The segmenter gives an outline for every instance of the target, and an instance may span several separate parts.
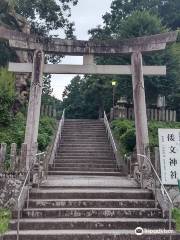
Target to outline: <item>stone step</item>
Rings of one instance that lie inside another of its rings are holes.
[[[75,151],[77,152],[72,153],[74,152],[69,153],[67,152],[57,152],[57,158],[58,156],[61,157],[65,156],[68,157],[66,156],[70,157],[68,156],[84,157],[90,157],[88,156],[99,157],[103,158],[107,157],[107,158],[111,157],[111,158],[113,157],[113,153],[108,151],[109,152],[96,152],[98,153],[91,151],[92,152],[88,151],[90,152],[84,151]]]
[[[30,199],[29,203],[29,207],[32,208],[112,208],[155,208],[155,201],[153,200],[133,199],[73,199],[69,200],[65,199],[34,199]]]
[[[51,230],[80,229],[78,230],[85,229],[111,229],[113,230],[118,229],[116,230],[125,229],[135,229],[140,226],[143,228],[150,229],[168,229],[169,221],[168,219],[164,219],[154,218],[151,219],[147,218],[142,219],[138,218],[110,218],[106,219],[102,218],[67,218],[37,218],[33,219],[21,219],[20,222],[20,230]],[[16,220],[12,220],[10,224],[10,228],[15,231],[17,226]],[[173,229],[175,227],[175,223],[173,222],[172,221],[172,225]]]
[[[61,147],[60,145],[59,150],[59,152],[73,151],[80,152],[85,152],[83,151],[92,152],[110,152],[108,151],[112,152],[112,148],[109,145],[105,146],[86,146],[88,145],[84,146],[76,146],[72,145],[70,146],[65,146]]]
[[[69,240],[138,240],[151,240],[170,240],[169,235],[165,234],[151,234],[146,233],[141,236],[137,236],[135,233],[134,229],[132,230],[93,230],[95,229],[89,230],[81,229],[73,230],[75,229],[71,230],[67,229],[69,230],[40,230],[36,231],[32,230],[20,231],[20,238],[19,240]],[[3,240],[15,240],[17,239],[16,235],[18,231],[9,231],[3,238]],[[177,235],[172,237],[172,240],[179,240],[180,238],[180,234],[175,234]]]
[[[85,143],[80,143],[82,144],[76,143],[76,142],[72,144],[71,142],[70,145],[68,141],[67,143],[62,143],[59,145],[60,149],[65,148],[93,148],[97,149],[95,148],[102,149],[100,148],[105,149],[103,148],[107,149],[105,148],[111,149],[111,148],[110,144],[106,143],[108,144],[99,144],[98,142],[94,142],[89,144]]]
[[[60,145],[60,147],[73,147],[71,146],[76,147],[80,147],[78,146],[85,147],[97,147],[95,146],[102,147],[107,146],[111,147],[109,143],[107,142],[109,141],[105,142],[96,142],[92,141],[91,143],[87,143],[83,141],[82,142],[82,143],[73,142],[73,145],[71,142],[70,144],[68,140],[67,142],[62,142]]]
[[[65,120],[64,127],[75,126],[92,126],[90,127],[95,126],[104,126],[104,123],[102,122],[97,122],[99,121],[95,122],[90,122],[86,121],[85,123],[85,121],[73,122],[66,122]]]
[[[97,137],[95,136],[100,137],[106,137],[106,133],[103,131],[94,131],[96,130],[92,131],[91,130],[87,131],[81,131],[77,129],[77,131],[69,131],[69,132],[67,131],[63,133],[63,136],[92,136]]]
[[[84,175],[86,176],[76,175],[78,176],[72,175],[66,175],[64,176],[48,176],[47,180],[43,181],[41,185],[41,189],[43,188],[50,189],[57,188],[55,189],[62,188],[83,188],[81,189],[87,188],[91,188],[89,189],[96,188],[103,189],[107,188],[109,189],[113,188],[130,189],[128,190],[135,189],[139,189],[140,187],[138,183],[133,179],[126,176],[122,177],[116,176],[92,176]]]
[[[92,137],[97,138],[97,137],[101,138],[99,137],[103,138],[103,137],[105,138],[106,136],[104,132],[95,132],[89,131],[91,132],[84,132],[80,133],[78,132],[80,131],[76,132],[63,133],[63,137],[74,137],[79,138],[80,136],[80,138],[84,137],[89,138],[87,137]]]
[[[87,160],[85,159],[90,160],[90,159],[92,160],[99,161],[97,160],[102,161],[112,161],[112,154],[110,154],[110,157],[106,155],[104,156],[103,154],[103,156],[99,154],[95,157],[93,156],[95,155],[84,155],[81,153],[82,154],[74,155],[70,154],[70,156],[67,155],[69,154],[63,154],[64,155],[63,159],[71,159],[77,160],[79,159],[83,160],[81,159]],[[57,154],[55,159],[61,159],[63,158],[60,158],[62,154],[60,152],[59,154]]]
[[[113,154],[112,148],[111,150],[109,147],[100,148],[96,147],[98,148],[82,147],[83,148],[79,147],[78,148],[76,147],[71,146],[73,147],[69,147],[65,148],[67,147],[59,148],[59,149],[57,153],[59,153],[57,154],[67,152],[71,153],[71,152],[75,153],[73,152],[78,153],[85,153],[83,152],[92,153],[96,153],[96,152],[100,154],[102,153],[103,154],[108,154],[106,153]]]
[[[67,126],[69,127],[64,127],[63,129],[63,133],[72,132],[79,132],[77,131],[82,132],[89,132],[93,131],[91,132],[101,131],[105,133],[106,133],[106,130],[104,126],[94,126],[96,127],[88,126],[87,127],[85,126],[86,127],[80,126],[73,126],[71,127]]]
[[[109,142],[105,140],[103,141],[104,140],[98,141],[96,140],[82,139],[77,140],[79,139],[69,139],[67,140],[62,140],[61,143],[60,147],[63,143],[63,145],[69,144],[67,145],[73,145],[78,144],[82,145],[80,144],[85,145],[99,145],[97,146],[102,145],[109,145]]]
[[[60,153],[56,155],[55,161],[62,161],[60,160],[65,161],[72,160],[73,162],[75,161],[86,162],[95,163],[93,162],[102,163],[112,163],[116,162],[116,161],[113,155],[108,156],[106,155],[101,156],[99,153],[98,156],[95,156],[95,154],[90,154],[82,156],[84,155],[82,154],[71,154],[66,153],[60,154]]]
[[[61,152],[59,151],[57,152],[57,156],[65,156],[63,155],[68,156],[72,155],[74,156],[78,156],[78,157],[83,155],[90,156],[100,156],[104,157],[107,156],[112,158],[113,156],[113,152],[112,152],[105,150],[98,151],[97,149],[97,151],[91,150],[78,150],[74,149],[68,150],[63,150],[62,148]]]
[[[112,161],[116,162],[115,157],[114,159],[113,153],[110,154],[106,153],[108,154],[103,153],[103,155],[100,155],[100,152],[97,152],[97,156],[95,156],[95,152],[91,152],[87,151],[89,152],[83,151],[85,152],[78,152],[75,151],[71,152],[65,152],[57,153],[55,160],[58,159],[70,159],[79,160],[77,159],[82,160],[89,160],[100,161],[100,163],[104,162],[105,161],[109,161],[114,162]]]
[[[22,217],[25,218],[47,218],[45,217],[52,218],[87,218],[85,217],[92,218],[107,218],[105,219],[112,218],[143,218],[161,218],[162,216],[162,212],[160,209],[154,208],[101,208],[34,208],[30,208],[26,209],[23,209],[22,213]],[[17,218],[17,212],[13,212],[13,218]]]
[[[89,140],[93,140],[97,142],[98,141],[105,141],[107,140],[107,136],[103,133],[99,134],[95,134],[91,133],[87,134],[83,133],[85,134],[74,133],[71,133],[67,134],[63,134],[62,140],[66,139],[67,140],[83,140],[81,139]]]
[[[69,158],[63,158],[65,157],[57,159],[55,161],[55,166],[60,166],[64,164],[70,165],[75,166],[73,165],[79,164],[79,165],[81,164],[86,165],[90,164],[95,165],[100,165],[107,166],[114,165],[112,166],[116,165],[116,161],[114,159],[110,160],[102,160],[98,159],[96,160],[95,158],[95,160],[91,158],[92,159],[76,158],[71,159]]]
[[[96,123],[101,124],[99,123],[103,124],[103,119],[83,119],[79,118],[81,119],[65,119],[65,125],[67,123],[68,124],[72,123],[76,123],[80,122],[85,123],[89,122],[91,124]]]
[[[79,137],[74,136],[66,137],[63,136],[62,140],[61,138],[61,142],[67,142],[72,143],[70,142],[75,143],[73,142],[77,143],[81,142],[86,143],[90,143],[88,142],[93,143],[103,142],[107,143],[108,142],[106,137],[100,137],[98,138],[82,136],[81,138],[81,136]]]
[[[99,172],[93,171],[48,171],[48,174],[51,175],[84,175],[99,176],[125,176],[125,173],[119,172],[103,172],[97,171]]]
[[[115,166],[111,168],[99,167],[96,168],[92,166],[90,167],[86,166],[82,166],[74,165],[76,166],[67,167],[63,166],[59,167],[51,167],[50,166],[49,171],[81,171],[90,172],[88,171],[97,172],[117,172],[117,170]]]
[[[114,163],[112,162],[109,164],[104,163],[104,162],[97,164],[92,163],[87,161],[85,162],[76,163],[72,160],[73,161],[69,163],[68,161],[68,163],[65,161],[60,163],[56,162],[55,163],[54,167],[57,168],[62,167],[66,167],[71,168],[77,166],[75,167],[79,166],[77,167],[93,168],[91,167],[98,168],[116,168],[116,165],[114,161]]]
[[[98,189],[94,188],[86,188],[86,187],[82,189],[80,188],[70,188],[70,187],[67,189],[62,188],[48,189],[32,189],[30,193],[30,198],[35,199],[98,199],[112,199],[110,200],[117,199],[146,199],[153,199],[153,195],[151,191],[139,189],[134,189],[114,188],[102,188],[102,187]]]
[[[63,129],[63,131],[64,133],[69,132],[78,132],[78,130],[81,132],[86,132],[97,131],[97,132],[101,131],[105,133],[106,131],[105,127],[103,126],[97,126],[91,127],[93,126],[87,126],[89,127],[78,125],[80,126],[73,126],[69,127],[69,126],[67,127],[66,125]]]
[[[85,140],[94,141],[100,141],[98,142],[102,141],[105,142],[103,141],[107,141],[107,139],[106,135],[102,136],[87,136],[89,137],[82,135],[84,136],[80,135],[71,136],[73,135],[65,136],[64,134],[62,137],[62,141],[65,140],[82,140],[82,142],[85,138]]]

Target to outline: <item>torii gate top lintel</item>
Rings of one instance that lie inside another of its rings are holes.
[[[143,66],[142,56],[142,52],[150,52],[165,49],[167,43],[176,41],[177,37],[177,32],[171,32],[155,35],[129,39],[109,41],[87,41],[71,40],[53,39],[49,40],[35,36],[10,30],[0,27],[0,39],[8,40],[11,47],[18,50],[27,51],[34,51],[34,58],[33,63],[9,63],[9,71],[22,73],[31,72],[32,76],[30,94],[28,111],[26,128],[25,141],[27,144],[27,152],[26,167],[29,169],[30,164],[36,152],[35,146],[37,141],[39,121],[43,81],[42,79],[43,73],[54,73],[61,74],[65,73],[76,74],[121,74],[132,75],[133,94],[136,131],[136,136],[137,154],[144,154],[149,144],[147,119],[144,82],[144,75],[166,75],[166,66]],[[74,65],[53,65],[44,64],[44,53],[52,53],[58,55],[72,55],[83,56],[83,65],[76,66]],[[119,55],[121,54],[131,54],[131,65],[127,65],[123,66],[119,65],[96,65],[93,60],[94,55]],[[139,160],[140,169],[142,169],[142,161]]]
[[[139,52],[144,52],[155,51],[165,49],[167,43],[171,42],[175,42],[177,38],[177,31],[148,36],[129,39],[104,41],[96,41],[92,40],[88,41],[74,40],[65,40],[57,38],[54,38],[50,40],[33,35],[29,35],[25,33],[15,31],[6,29],[4,27],[0,27],[0,39],[8,40],[10,47],[21,50],[33,50],[40,49],[47,53],[52,53],[68,55],[79,55],[79,56],[87,54],[92,54],[96,55],[103,54],[126,54],[141,51]]]

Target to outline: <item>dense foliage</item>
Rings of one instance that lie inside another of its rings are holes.
[[[63,94],[63,105],[65,109],[66,107],[66,116],[70,118],[97,118],[102,116],[103,112],[104,109],[109,110],[109,107],[112,103],[112,96],[111,98],[112,90],[111,81],[107,81],[103,76],[97,79],[96,76],[91,76],[83,78],[77,75],[65,89],[64,93]]]
[[[111,11],[103,16],[104,23],[103,25],[89,31],[90,39],[101,40],[121,39],[156,34],[178,29],[180,26],[180,14],[178,10],[180,6],[180,1],[176,0],[166,0],[168,1],[156,0],[151,1],[147,0],[142,0],[138,1],[134,0],[113,0],[111,6]],[[131,104],[133,100],[132,93],[132,81],[130,76],[93,76],[87,75],[76,84],[74,80],[78,78],[73,79],[71,84],[67,87],[64,93],[64,104],[66,107],[71,106],[70,116],[77,117],[81,116],[86,117],[98,117],[100,112],[104,110],[109,111],[112,106],[112,90],[111,81],[116,79],[117,83],[115,98],[115,102],[122,97],[126,97],[129,104]],[[150,65],[167,65],[167,77],[161,77],[156,76],[152,77],[145,77],[146,100],[148,105],[156,105],[157,99],[160,94],[166,96],[166,100],[168,107],[179,111],[179,107],[180,97],[179,93],[180,79],[180,42],[168,45],[166,50],[161,52],[143,55],[143,64]],[[96,57],[97,64],[121,65],[130,64],[130,56],[108,56],[104,57]],[[75,91],[75,84],[78,89],[78,91]],[[101,86],[99,89],[99,81]],[[75,103],[72,99],[76,99]]]
[[[8,126],[1,126],[0,133],[0,137],[1,143],[5,142],[8,146],[8,152],[10,147],[11,143],[15,143],[18,145],[18,149],[20,149],[22,142],[23,144],[25,132],[26,120],[25,116],[21,113],[19,112],[13,119]],[[38,143],[39,149],[40,151],[44,151],[48,145],[50,141],[56,127],[56,120],[48,117],[41,117],[40,121],[39,130]]]
[[[12,111],[14,99],[15,99],[15,79],[13,75],[6,70],[8,69],[0,69],[0,126],[3,125],[8,125],[12,119],[13,111]]]
[[[115,137],[119,143],[121,152],[124,153],[134,152],[133,151],[134,149],[136,144],[135,125],[134,121],[127,120],[123,119],[118,119],[120,120],[116,120],[112,121],[111,126]],[[178,122],[165,122],[152,121],[148,122],[149,135],[150,141],[150,147],[157,147],[159,146],[158,139],[158,129],[161,128],[180,128],[180,123]]]
[[[25,0],[0,0],[0,24],[7,28],[13,29],[18,31],[22,31],[22,30],[28,22],[30,28],[30,32],[38,34],[42,37],[43,36],[49,37],[52,36],[52,30],[60,30],[65,33],[67,38],[73,38],[74,23],[70,22],[71,11],[71,7],[77,4],[78,0],[45,0],[47,1],[41,0],[31,0],[33,1]],[[3,66],[10,60],[14,59],[15,52],[11,51],[8,46],[5,42],[0,42],[0,52],[2,51],[4,55],[0,55],[0,65]],[[55,59],[54,57],[51,59]]]

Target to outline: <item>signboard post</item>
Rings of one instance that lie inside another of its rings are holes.
[[[163,184],[168,185],[178,185],[178,179],[180,179],[180,129],[158,129],[159,141],[160,158],[161,170],[161,176]]]

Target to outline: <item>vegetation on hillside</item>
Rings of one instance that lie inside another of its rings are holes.
[[[23,108],[21,112],[16,112],[15,101],[16,94],[15,89],[15,80],[13,74],[9,73],[6,69],[0,69],[0,141],[8,144],[8,151],[11,143],[17,143],[19,149],[24,140],[26,120],[26,112]],[[56,126],[56,120],[48,117],[41,117],[40,122],[38,142],[39,146],[39,150],[44,151],[47,146],[53,133]],[[48,98],[53,102],[56,100],[51,97]]]
[[[116,120],[112,121],[111,125],[114,135],[118,142],[119,143],[121,152],[125,154],[126,153],[134,152],[133,151],[134,149],[136,144],[135,125],[134,121],[122,119],[118,119],[120,120]],[[161,128],[180,128],[180,122],[163,122],[153,121],[149,121],[148,124],[149,133],[150,143],[150,147],[158,147],[159,143],[158,142],[158,129]]]

